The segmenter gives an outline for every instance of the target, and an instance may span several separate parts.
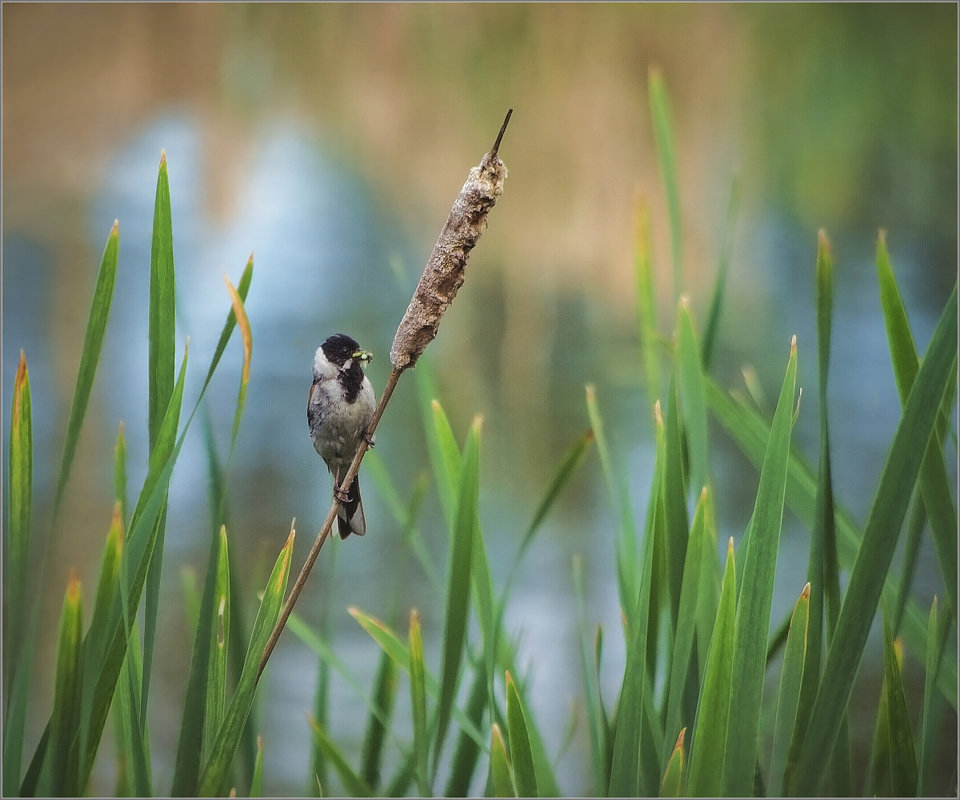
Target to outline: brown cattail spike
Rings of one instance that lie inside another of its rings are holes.
[[[435,245],[406,312],[397,330],[390,353],[391,364],[399,371],[413,366],[426,347],[436,336],[440,321],[464,281],[465,266],[470,252],[487,226],[487,216],[502,192],[507,171],[497,152],[512,112],[512,108],[507,114],[493,147],[470,172],[451,210],[445,225]]]

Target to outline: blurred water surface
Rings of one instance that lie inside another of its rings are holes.
[[[725,386],[741,386],[740,367],[752,364],[768,397],[775,399],[792,334],[798,334],[803,402],[794,437],[813,463],[817,448],[814,274],[817,225],[826,225],[834,245],[836,288],[830,384],[834,476],[838,498],[863,520],[899,415],[874,275],[876,227],[888,226],[890,250],[921,352],[956,275],[956,155],[945,157],[935,132],[902,159],[879,147],[892,197],[856,190],[861,140],[851,133],[836,160],[856,162],[835,178],[845,200],[816,182],[830,212],[811,222],[815,199],[796,190],[803,177],[773,158],[776,142],[754,151],[749,121],[790,112],[771,91],[781,73],[757,75],[753,93],[744,88],[745,59],[768,64],[770,44],[758,33],[784,24],[774,11],[626,7],[571,8],[499,7],[355,7],[156,7],[143,11],[123,5],[64,12],[97,42],[110,31],[119,35],[114,58],[79,45],[49,11],[4,8],[3,416],[9,420],[10,385],[18,350],[26,350],[33,390],[36,528],[45,532],[82,333],[99,255],[113,218],[120,218],[120,266],[107,340],[48,577],[55,589],[73,564],[92,587],[112,502],[110,450],[120,421],[126,426],[131,496],[145,475],[148,264],[157,162],[165,147],[171,179],[180,353],[191,342],[185,408],[192,408],[230,304],[222,274],[236,283],[251,249],[256,263],[247,308],[253,331],[253,360],[246,414],[228,476],[229,532],[251,607],[295,515],[297,569],[328,506],[331,481],[308,439],[304,411],[313,351],[328,333],[345,330],[376,354],[368,373],[379,389],[389,372],[389,344],[427,254],[466,173],[488,147],[508,102],[518,108],[501,152],[511,174],[459,294],[427,356],[439,397],[461,438],[475,412],[485,416],[481,516],[495,582],[500,587],[554,465],[587,424],[582,387],[593,382],[641,521],[652,476],[652,421],[640,375],[633,296],[633,195],[640,186],[654,213],[660,328],[668,336],[674,320],[664,212],[646,108],[646,67],[660,62],[673,98],[685,226],[685,282],[699,327],[706,316],[731,174],[739,166],[744,191],[714,373]],[[613,703],[622,662],[613,551],[617,520],[593,453],[565,493],[521,567],[506,625],[520,637],[520,664],[530,672],[533,712],[555,754],[580,689],[571,563],[584,562],[588,621],[606,628],[603,698]],[[345,611],[353,604],[402,628],[413,605],[424,621],[428,664],[438,665],[443,603],[405,547],[372,481],[362,472],[369,536],[328,544],[297,610],[315,626],[327,615],[336,651],[364,687],[371,684],[379,651]],[[190,648],[180,585],[182,567],[202,573],[211,521],[203,427],[209,424],[221,460],[226,458],[241,361],[240,343],[228,349],[175,469],[171,486],[161,628],[150,716],[156,787],[169,786]],[[258,721],[266,740],[265,788],[284,795],[309,791],[307,712],[312,708],[317,659],[288,632],[270,665]],[[414,374],[406,376],[377,435],[377,453],[405,498],[428,466]],[[742,534],[752,507],[757,474],[717,429],[710,440],[721,542]],[[787,513],[773,620],[786,614],[805,580],[807,535]],[[366,717],[348,685],[333,677],[330,727],[347,752],[358,753]],[[556,771],[564,792],[585,792],[590,783],[586,732],[581,729]],[[930,178],[927,210],[901,214],[895,198],[904,159]],[[838,76],[833,102],[796,112],[795,126],[819,134],[817,122],[864,87]],[[445,524],[431,492],[420,525],[437,564],[446,557]],[[940,584],[933,552],[924,546],[914,593],[925,606]],[[924,77],[930,65],[913,77],[932,96],[914,102],[945,103],[943,126],[956,132],[956,101]],[[48,591],[40,663],[50,664],[60,591]],[[40,735],[53,680],[38,672],[31,736]],[[576,78],[547,43],[588,46]],[[91,791],[112,792],[113,768],[101,759]],[[848,63],[829,49],[813,76]],[[875,119],[876,94],[864,93],[862,120]],[[839,45],[862,59],[865,45],[853,37]],[[471,79],[487,71],[502,78],[498,89]],[[98,87],[106,83],[130,104],[121,107]],[[722,44],[732,39],[747,51],[735,59]],[[163,47],[179,35],[183,44],[176,58]],[[56,113],[71,87],[81,94]],[[811,15],[809,47],[821,29]],[[33,37],[33,53],[12,36]],[[59,121],[59,132],[29,121]],[[399,718],[410,700],[399,691]]]

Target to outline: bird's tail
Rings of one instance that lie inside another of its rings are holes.
[[[366,532],[364,515],[359,486],[359,476],[356,476],[347,492],[347,501],[341,505],[338,511],[338,531],[342,540],[352,533],[362,537]]]

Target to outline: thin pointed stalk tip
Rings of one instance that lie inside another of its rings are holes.
[[[494,144],[490,151],[493,156],[497,155],[504,134],[513,112],[511,107],[507,112]]]

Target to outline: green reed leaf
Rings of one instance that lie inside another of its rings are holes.
[[[443,655],[439,696],[437,709],[436,738],[434,742],[434,769],[437,763],[449,722],[457,688],[467,628],[471,580],[471,566],[478,509],[480,437],[481,421],[477,417],[471,427],[464,451],[462,472],[460,476],[457,505],[445,605],[446,609],[443,636]]]
[[[496,722],[491,725],[490,762],[490,784],[492,785],[494,797],[518,797],[517,792],[514,786],[511,768],[504,741],[499,727]]]
[[[670,755],[660,786],[659,797],[681,797],[685,764],[684,739],[686,731],[685,727],[680,730],[675,746]]]
[[[466,797],[481,749],[466,731],[460,731],[454,753],[450,774],[444,790],[444,797]],[[487,677],[482,667],[478,667],[475,673],[465,712],[467,719],[479,729],[488,702],[488,688]]]
[[[677,329],[677,359],[676,374],[689,462],[689,485],[697,496],[702,488],[708,484],[708,467],[709,461],[708,446],[707,414],[703,392],[702,377],[703,369],[687,298],[682,296],[678,306]]]
[[[243,668],[233,696],[227,708],[224,720],[218,731],[211,747],[209,756],[200,774],[199,793],[204,796],[225,794],[228,788],[229,772],[239,746],[244,726],[253,704],[261,657],[280,612],[289,574],[295,532],[292,526],[289,536],[279,555],[265,588],[259,611],[255,620]]]
[[[381,648],[405,671],[409,671],[410,658],[408,649],[394,631],[380,620],[351,606],[348,611]],[[486,752],[487,744],[485,739],[478,729],[457,706],[453,706],[451,712],[453,720]],[[439,685],[436,679],[429,671],[425,671],[425,684],[427,692],[430,696],[436,698],[439,692]]]
[[[884,621],[884,683],[885,701],[888,717],[887,733],[888,741],[889,772],[894,796],[904,797],[916,795],[918,775],[914,738],[912,733],[901,674],[902,648],[899,659],[894,644],[893,637],[888,624]]]
[[[381,652],[371,697],[372,703],[379,713],[370,713],[362,746],[361,767],[360,773],[366,783],[372,787],[379,787],[381,780],[381,767],[384,745],[396,697],[397,683],[396,665],[386,652]],[[420,665],[422,673],[422,636],[420,646]],[[411,660],[414,655],[411,640]],[[411,617],[411,635],[413,621]]]
[[[943,435],[939,434],[931,438],[921,465],[919,484],[925,511],[930,524],[933,542],[951,607],[957,608],[958,597],[957,544],[958,519],[951,492],[951,482],[946,473],[943,451],[940,442]],[[919,359],[905,309],[887,252],[885,232],[881,231],[878,238],[876,260],[881,299],[891,358],[901,404],[905,405],[919,368]]]
[[[657,316],[652,257],[652,238],[649,208],[645,198],[639,196],[636,205],[634,259],[639,340],[641,344],[643,364],[648,401],[651,408],[660,396],[660,350],[657,331]]]
[[[651,585],[654,572],[654,530],[657,523],[659,502],[651,502],[644,538],[638,594],[632,602],[633,616],[628,613],[629,606],[624,608],[627,631],[627,658],[617,708],[608,792],[610,796],[636,796],[640,794],[640,774],[638,756],[641,751],[645,697],[650,681],[647,668],[648,637],[651,602]],[[659,404],[655,404],[656,435],[656,457],[651,498],[660,498],[664,476],[665,435]]]
[[[3,661],[4,717],[2,794],[9,796],[16,794],[19,786],[24,732],[36,628],[36,624],[27,624],[28,619],[36,619],[39,604],[33,604],[35,610],[31,611],[26,601],[25,593],[29,571],[30,537],[32,509],[32,469],[33,447],[30,385],[26,357],[21,349],[13,386],[7,472],[8,490],[6,507],[7,519],[4,527],[3,588],[3,643],[5,655]],[[27,642],[22,641],[25,631]]]
[[[261,797],[263,794],[263,736],[257,736],[256,743],[256,754],[251,784],[250,788],[249,797]]]
[[[754,508],[747,536],[742,581],[750,590],[741,592],[738,603],[730,713],[728,721],[724,775],[724,794],[745,795],[752,790],[760,717],[763,680],[766,663],[766,648],[783,511],[793,418],[797,365],[796,337],[794,337],[764,459]]]
[[[677,627],[673,637],[666,705],[664,753],[672,759],[673,733],[683,727],[681,720],[685,690],[689,675],[694,667],[692,658],[696,631],[698,594],[705,582],[700,574],[703,564],[703,548],[714,544],[707,542],[705,519],[709,502],[708,489],[704,485],[692,522],[683,570]]]
[[[309,722],[316,745],[336,771],[340,778],[346,791],[346,795],[352,797],[370,797],[374,796],[372,789],[365,782],[349,765],[345,756],[329,737],[324,727],[320,726],[312,717],[308,717]]]
[[[506,705],[509,749],[517,795],[523,797],[539,797],[536,771],[524,709],[515,682],[508,671],[506,677]]]
[[[421,797],[428,797],[432,794],[430,777],[428,771],[429,743],[427,736],[427,718],[423,643],[420,622],[416,609],[412,609],[410,616],[409,645],[410,649],[410,682],[414,740],[414,746],[417,779]]]
[[[586,385],[586,402],[589,420],[596,440],[598,454],[611,501],[617,507],[619,514],[619,528],[616,541],[616,562],[620,604],[626,613],[631,613],[636,601],[636,572],[638,567],[636,549],[636,529],[630,496],[623,479],[622,473],[615,465],[607,441],[597,401],[595,386]]]
[[[118,221],[115,220],[107,240],[99,269],[87,325],[70,413],[68,419],[66,436],[54,504],[54,519],[58,517],[64,492],[69,476],[100,356],[114,290],[118,257]]]
[[[209,749],[214,736],[222,724],[224,718],[226,697],[228,646],[231,633],[231,603],[229,553],[226,527],[221,525],[218,540],[218,550],[216,566],[214,600],[209,629],[210,633],[209,656],[206,701],[206,711],[203,718],[205,751]]]
[[[769,424],[755,411],[743,402],[732,397],[711,379],[705,375],[706,398],[708,406],[717,420],[755,466],[760,465],[769,435]],[[814,472],[800,453],[795,450],[791,455],[788,467],[786,503],[806,527],[814,528],[817,479]],[[849,570],[856,558],[862,534],[849,511],[838,504],[835,509],[838,554],[840,565]],[[920,611],[916,602],[910,599],[907,604],[902,623],[902,636],[913,652],[922,654],[926,649],[926,614]],[[953,708],[957,708],[957,659],[954,653],[946,652],[938,686]],[[888,579],[882,589],[884,600],[892,605],[896,603],[899,587],[894,580]]]
[[[928,796],[938,793],[932,785],[934,776],[933,759],[939,741],[937,725],[944,707],[942,696],[936,688],[937,678],[940,671],[947,636],[950,629],[952,615],[948,609],[938,611],[938,597],[934,596],[929,617],[924,689],[921,722],[919,769],[917,792],[918,796]]]
[[[62,608],[56,666],[54,701],[51,723],[52,795],[64,795],[68,787],[76,783],[76,777],[68,774],[68,763],[70,743],[75,729],[79,710],[78,705],[81,660],[80,649],[82,630],[82,589],[75,572],[68,583]]]
[[[811,586],[807,583],[801,593],[792,613],[784,654],[779,687],[776,718],[774,729],[774,741],[767,781],[775,794],[785,796],[786,788],[784,779],[791,740],[795,733],[802,678],[806,667],[805,662],[808,641],[809,611]]]
[[[807,794],[816,790],[824,774],[818,767],[832,750],[837,737],[875,610],[881,595],[914,483],[917,479],[926,446],[933,433],[940,405],[957,358],[956,324],[957,310],[957,289],[955,285],[942,314],[909,395],[902,417],[886,460],[864,530],[863,537],[849,580],[818,693],[811,714],[807,735],[798,759],[796,791]]]
[[[730,706],[736,625],[736,572],[732,536],[728,542],[726,564],[722,581],[720,599],[708,654],[704,680],[694,724],[686,789],[687,797],[720,796],[727,745],[727,735]]]
[[[682,272],[682,238],[680,206],[673,131],[668,94],[660,71],[656,68],[650,68],[648,81],[650,105],[658,162],[667,202],[673,265],[674,289],[674,300],[678,299],[683,285]]]
[[[736,173],[732,179],[725,226],[720,245],[718,266],[702,341],[701,355],[704,371],[708,370],[712,361],[717,332],[722,311],[733,238],[736,216],[739,205],[740,181]]]

